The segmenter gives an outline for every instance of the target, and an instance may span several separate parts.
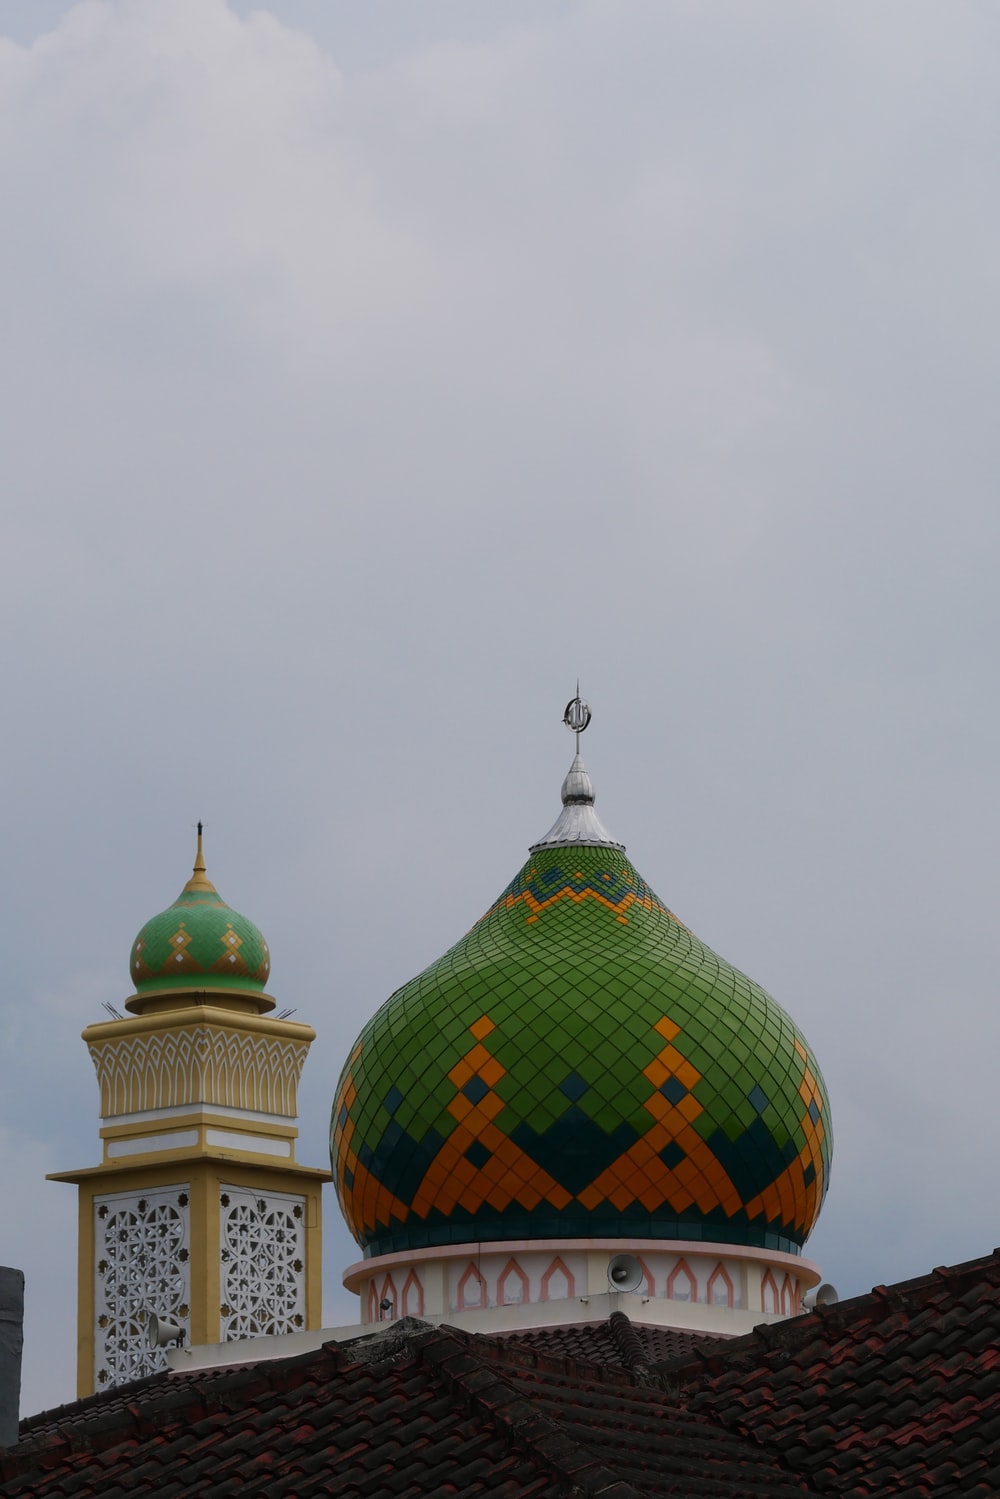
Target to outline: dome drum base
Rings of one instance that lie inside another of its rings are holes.
[[[181,991],[166,984],[162,986],[147,986],[142,993],[129,996],[124,1002],[125,1009],[134,1015],[148,1016],[222,1003],[229,1012],[256,1015],[268,1014],[276,1008],[276,1000],[268,994],[251,990],[206,984],[200,988]]]
[[[536,1238],[460,1245],[384,1255],[360,1261],[345,1271],[344,1286],[360,1296],[362,1325],[391,1321],[407,1315],[450,1323],[478,1331],[502,1331],[566,1321],[599,1320],[618,1307],[640,1320],[660,1325],[737,1336],[762,1323],[798,1314],[804,1294],[822,1279],[817,1265],[797,1255],[704,1241]],[[609,1279],[611,1264],[625,1253],[636,1263],[637,1286],[627,1292],[616,1289]]]
[[[412,1253],[469,1241],[474,1232],[484,1240],[495,1241],[539,1239],[557,1241],[569,1237],[579,1240],[592,1238],[617,1240],[620,1250],[626,1249],[629,1241],[639,1239],[657,1242],[662,1248],[677,1240],[722,1243],[739,1254],[744,1248],[800,1256],[800,1245],[776,1227],[741,1221],[728,1221],[722,1210],[690,1210],[674,1218],[631,1210],[627,1216],[606,1202],[596,1211],[588,1211],[575,1203],[557,1212],[547,1205],[530,1212],[515,1205],[498,1214],[481,1210],[475,1214],[455,1208],[447,1215],[430,1211],[426,1220],[412,1219],[402,1226],[394,1221],[387,1230],[378,1227],[367,1236],[365,1252],[369,1259],[403,1251]]]

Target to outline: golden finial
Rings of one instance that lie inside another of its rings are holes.
[[[218,894],[216,889],[207,876],[203,852],[203,825],[200,820],[197,824],[197,850],[192,876],[185,885],[182,893],[205,892]]]

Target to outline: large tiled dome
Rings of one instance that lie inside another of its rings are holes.
[[[488,912],[445,955],[393,995],[364,1029],[343,1072],[333,1110],[330,1152],[341,1204],[350,1229],[369,1255],[461,1242],[592,1237],[699,1239],[798,1252],[816,1221],[827,1186],[832,1142],[826,1091],[816,1062],[797,1026],[764,990],[701,943],[648,887],[596,817],[591,781],[578,755],[564,784],[562,816]]]

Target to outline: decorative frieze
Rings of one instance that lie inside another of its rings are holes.
[[[607,1274],[615,1249],[571,1242],[512,1246],[513,1253],[496,1244],[475,1254],[457,1249],[413,1258],[392,1255],[373,1262],[368,1276],[362,1263],[348,1272],[347,1283],[361,1294],[363,1319],[370,1322],[391,1320],[402,1315],[442,1315],[485,1312],[582,1300],[616,1291]],[[793,1265],[789,1256],[759,1258],[759,1251],[726,1252],[721,1245],[710,1253],[692,1245],[673,1252],[646,1244],[633,1250],[638,1279],[628,1287],[644,1304],[652,1301],[750,1314],[758,1310],[766,1315],[791,1316],[799,1313],[803,1291],[814,1282],[813,1267]]]
[[[198,1023],[88,1040],[100,1087],[102,1117],[108,1118],[188,1104],[211,1104],[291,1118],[296,1116],[297,1087],[312,1034],[301,1040],[221,1023]]]

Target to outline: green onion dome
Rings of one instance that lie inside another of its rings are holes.
[[[193,873],[174,903],[145,923],[132,945],[130,956],[130,976],[140,997],[186,990],[219,990],[262,995],[269,975],[270,959],[267,944],[257,926],[227,905],[207,877],[202,848],[202,828],[199,822],[197,852]]]
[[[595,1237],[704,1240],[798,1252],[815,1224],[828,1184],[832,1143],[829,1102],[817,1063],[800,1031],[767,992],[699,941],[650,889],[600,823],[589,777],[578,754],[564,784],[562,816],[489,910],[446,954],[394,994],[364,1029],[343,1071],[332,1112],[331,1158],[342,1211],[367,1256],[470,1241]]]

